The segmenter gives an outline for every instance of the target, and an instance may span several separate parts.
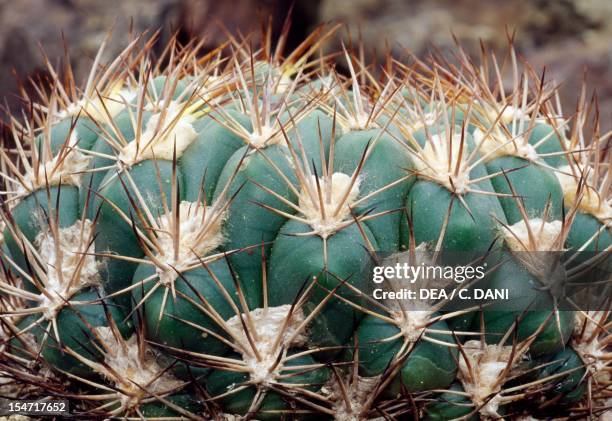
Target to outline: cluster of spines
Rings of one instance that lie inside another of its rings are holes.
[[[442,418],[514,416],[523,401],[546,409],[550,393],[579,371],[582,377],[561,394],[570,395],[587,383],[588,391],[566,406],[568,413],[595,415],[605,410],[609,384],[608,313],[579,312],[572,330],[574,314],[554,309],[524,332],[526,314],[512,315],[490,332],[486,312],[444,312],[444,303],[425,303],[415,312],[370,299],[365,268],[377,251],[426,250],[433,255],[463,246],[484,253],[501,242],[512,252],[586,250],[609,253],[610,198],[609,158],[596,120],[594,134],[585,140],[587,110],[584,92],[570,130],[555,102],[557,93],[527,66],[521,75],[514,51],[508,55],[514,84],[507,94],[495,56],[483,55],[483,65],[476,66],[459,50],[456,65],[439,59],[409,67],[391,59],[383,82],[345,50],[350,77],[340,76],[317,52],[329,32],[318,31],[286,59],[281,59],[283,40],[273,55],[269,44],[254,52],[247,41],[230,38],[228,57],[220,50],[199,57],[199,44],[169,45],[155,65],[147,54],[153,42],[136,39],[107,67],[96,60],[84,90],[79,92],[67,70],[68,84],[51,68],[51,95],[39,88],[40,100],[30,102],[30,116],[12,121],[15,149],[2,149],[2,173],[6,186],[3,217],[9,251],[3,257],[3,372],[21,382],[80,400],[84,413],[134,417],[183,416],[307,417],[318,413],[339,419],[400,418],[408,414]],[[518,191],[523,168],[542,168],[565,190],[530,201]],[[432,235],[424,228],[427,194],[438,195],[439,230]],[[483,222],[484,237],[461,244],[461,231],[454,237],[447,232],[469,222]],[[561,336],[563,351],[548,352],[533,345],[544,331]],[[579,212],[601,224],[591,235],[571,231]],[[216,155],[195,155],[201,134],[214,133],[224,144],[204,147]],[[320,262],[294,260],[302,248],[317,258]],[[52,367],[50,376],[35,375],[34,364]],[[133,273],[137,275],[118,287],[116,273]],[[269,224],[253,235],[249,231],[259,217]],[[253,215],[248,224],[235,223],[241,213]],[[502,206],[482,206],[480,199],[500,201]],[[541,125],[550,131],[530,141]],[[174,338],[165,337],[181,327],[188,330]],[[69,187],[77,187],[79,198],[69,198]],[[206,171],[198,173],[198,158],[205,160]],[[488,81],[491,59],[495,83]],[[327,322],[339,322],[333,335]],[[520,162],[501,165],[496,158]],[[554,353],[577,353],[575,359]],[[449,364],[436,366],[438,357]]]

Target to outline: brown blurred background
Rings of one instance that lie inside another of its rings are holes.
[[[293,3],[292,27],[288,48],[296,45],[320,22],[338,21],[346,22],[349,33],[356,39],[359,33],[369,55],[384,55],[387,43],[396,53],[407,49],[423,56],[432,45],[445,49],[452,48],[454,33],[470,53],[478,54],[480,40],[501,53],[507,46],[507,28],[517,31],[516,44],[520,53],[538,70],[546,65],[548,78],[563,83],[561,91],[566,113],[571,113],[579,93],[584,68],[588,68],[589,93],[596,87],[600,105],[602,127],[612,129],[612,0],[298,0],[292,1],[276,0],[0,0],[0,97],[5,98],[11,109],[19,108],[14,94],[17,85],[13,69],[23,78],[44,75],[43,60],[39,44],[53,62],[58,62],[63,55],[62,33],[66,40],[77,76],[83,77],[108,29],[112,26],[114,35],[107,52],[109,56],[120,50],[127,37],[123,36],[132,28],[135,33],[150,29],[164,28],[159,48],[174,30],[180,29],[180,40],[187,40],[193,35],[208,35],[207,42],[211,49],[225,38],[219,23],[234,33],[260,31],[262,23],[272,19],[277,35]]]

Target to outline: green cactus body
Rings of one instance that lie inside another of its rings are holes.
[[[517,322],[517,339],[521,342],[537,332],[537,337],[531,345],[530,351],[533,356],[549,355],[563,349],[573,329],[573,323],[574,313],[570,311],[553,312],[555,307],[549,292],[543,290],[542,285],[535,276],[528,271],[521,263],[509,261],[495,271],[490,280],[489,288],[508,288],[511,293],[509,300],[491,305],[489,311],[484,312],[484,322],[487,327],[488,340],[493,343],[497,343]],[[510,343],[515,338],[509,338]],[[542,324],[546,325],[542,330]]]
[[[306,368],[315,363],[311,357],[305,356],[293,358],[282,373],[287,377],[278,386],[280,392],[271,391],[263,394],[261,403],[255,413],[259,420],[272,420],[289,416],[307,420],[310,416],[299,413],[309,412],[307,406],[300,407],[292,406],[283,398],[284,394],[290,393],[292,385],[306,389],[317,390],[329,379],[330,374],[328,368]],[[240,373],[216,370],[205,381],[208,392],[214,397],[221,396],[219,400],[227,406],[231,413],[245,415],[253,410],[257,389],[243,384],[248,382],[248,377]]]
[[[336,295],[358,305],[364,299],[343,284],[345,282],[366,294],[370,286],[367,281],[368,257],[367,244],[358,228],[352,225],[326,239],[316,236],[301,238],[294,235],[311,231],[311,227],[295,221],[288,221],[283,227],[275,243],[270,259],[270,283],[271,293],[270,301],[272,305],[289,304],[296,300],[303,285],[317,279],[313,294],[304,307],[307,312],[314,311],[321,302],[328,302],[318,314],[310,328],[310,336],[312,343],[324,347],[339,347],[348,340],[361,316],[350,304],[331,295],[334,290]],[[370,244],[376,241],[365,226],[364,231]]]
[[[237,301],[237,296],[227,262],[222,259],[207,264],[207,268],[198,268],[185,272],[174,280],[175,298],[170,297],[166,287],[158,287],[154,292],[150,291],[160,284],[152,283],[141,284],[133,290],[133,301],[137,303],[144,302],[143,317],[146,327],[152,341],[171,347],[193,351],[209,352],[216,355],[221,355],[228,351],[227,345],[218,339],[214,334],[224,336],[223,332],[215,321],[215,317],[227,319],[235,314],[228,300],[232,299]],[[159,276],[151,265],[140,265],[134,276],[135,284],[144,279]],[[210,306],[212,314],[208,315],[201,309]],[[214,278],[222,285],[218,285]]]
[[[562,395],[561,403],[566,404],[571,404],[579,401],[586,391],[587,384],[583,381],[586,371],[584,367],[584,363],[578,354],[570,348],[566,348],[552,357],[551,364],[546,366],[540,373],[540,378],[548,378],[552,377],[551,381],[555,386],[550,392],[551,397],[557,395]],[[567,373],[564,377],[560,375]]]
[[[432,404],[425,406],[423,419],[430,421],[457,419],[463,418],[470,421],[474,421],[478,419],[477,415],[473,414],[474,410],[473,405],[468,398],[454,392],[464,393],[463,389],[460,385],[455,383],[450,387],[448,392],[440,394]]]
[[[62,370],[68,371],[74,374],[91,377],[96,374],[92,369],[73,356],[72,352],[88,358],[96,358],[96,352],[94,347],[90,346],[90,342],[95,341],[95,337],[90,336],[88,332],[90,328],[107,327],[109,323],[106,312],[108,311],[112,320],[121,327],[121,334],[126,335],[131,329],[131,325],[127,323],[122,323],[124,316],[113,307],[106,307],[102,303],[78,305],[61,310],[54,320],[59,327],[60,337],[56,338],[47,331],[53,326],[47,325],[37,326],[31,330],[38,342],[44,343],[42,354],[48,363]],[[84,291],[72,299],[76,301],[85,301],[98,299],[98,295],[92,291]],[[65,349],[71,350],[66,353]]]
[[[413,348],[405,351],[407,355],[399,360],[400,369],[384,394],[391,396],[396,396],[404,392],[413,393],[434,389],[443,389],[450,385],[456,376],[456,361],[458,353],[457,349],[453,347],[453,336],[437,333],[425,333],[425,337],[430,336],[442,343],[432,343],[425,340],[416,342]],[[368,316],[362,320],[357,332],[358,341],[361,345],[360,350],[360,370],[362,375],[369,377],[380,375],[392,365],[402,345],[401,339],[392,342],[384,341],[386,338],[395,337],[400,331],[398,327],[378,319],[374,316]],[[449,326],[443,321],[439,321],[430,325],[431,329],[447,331]],[[445,341],[450,346],[445,346]]]
[[[74,186],[55,186],[45,190],[38,190],[30,194],[23,199],[12,209],[11,216],[15,225],[21,233],[19,241],[12,233],[10,229],[6,227],[4,237],[8,249],[19,266],[24,270],[28,270],[22,242],[24,240],[34,244],[38,234],[47,230],[49,218],[56,221],[61,228],[73,225],[81,216],[78,201],[78,189]],[[62,205],[58,210],[56,204],[61,201]]]
[[[270,244],[287,218],[271,212],[261,205],[278,209],[284,212],[290,212],[291,208],[277,197],[272,196],[259,186],[274,191],[286,200],[295,201],[295,194],[276,171],[275,166],[285,173],[289,173],[289,163],[282,146],[272,145],[261,151],[256,150],[250,153],[246,148],[239,149],[229,160],[220,176],[219,185],[223,185],[235,174],[228,194],[236,195],[226,221],[227,248],[232,249],[252,248],[242,253],[237,253],[231,257],[232,265],[239,274],[241,283],[247,291],[247,297],[257,309],[262,296],[261,285],[261,253],[259,245],[263,245],[265,255],[269,254]],[[221,194],[216,192],[215,197]]]
[[[360,421],[370,419],[494,419],[522,414],[581,417],[593,408],[606,408],[607,392],[599,386],[610,384],[609,308],[566,310],[552,281],[560,276],[570,290],[599,298],[609,296],[609,252],[612,244],[609,159],[604,144],[609,135],[587,132],[588,108],[582,103],[572,121],[552,113],[554,94],[527,69],[512,74],[513,86],[506,92],[499,68],[491,85],[489,69],[458,56],[459,66],[420,63],[409,67],[394,61],[382,77],[345,51],[349,78],[335,72],[319,48],[330,34],[320,29],[285,59],[268,45],[251,49],[240,39],[231,39],[231,52],[221,49],[204,54],[198,44],[170,45],[158,63],[149,51],[154,42],[138,38],[110,63],[103,63],[101,51],[83,89],[66,88],[55,70],[49,95],[41,86],[39,103],[28,103],[32,121],[10,120],[15,148],[0,148],[0,167],[3,180],[0,249],[0,394],[11,397],[68,396],[81,418],[212,419],[329,419]],[[418,276],[407,286],[385,272],[380,289],[372,269],[398,263],[487,267],[478,283]],[[375,297],[375,291],[392,292],[403,287],[474,291],[477,287],[509,291],[509,299],[458,307],[449,299]],[[511,50],[512,73],[521,68]],[[536,81],[542,92],[528,89]]]
[[[551,219],[560,219],[562,212],[562,192],[556,177],[552,171],[531,164],[522,158],[507,156],[494,159],[487,163],[487,168],[490,174],[506,174],[507,180],[503,175],[499,175],[490,180],[496,192],[510,196],[519,195],[523,200],[524,207],[528,215],[541,215],[548,205],[550,208],[549,215]],[[513,224],[523,219],[514,197],[500,197],[500,202],[503,208],[508,223]]]
[[[380,129],[372,129],[360,131],[352,131],[345,134],[335,144],[335,168],[339,171],[349,174],[356,170],[365,153],[365,160],[361,169],[363,180],[360,186],[360,193],[363,197],[375,192],[393,183],[395,186],[374,195],[368,200],[363,201],[356,209],[357,212],[391,213],[371,220],[367,222],[375,237],[381,250],[392,252],[399,248],[399,226],[402,215],[403,201],[414,179],[410,173],[412,166],[411,159],[403,146]]]
[[[94,146],[99,135],[99,131],[94,121],[85,116],[74,117],[62,119],[51,127],[49,135],[50,138],[49,147],[51,154],[55,155],[59,153],[66,143],[66,139],[71,139],[71,144],[85,150],[89,150]],[[36,140],[40,152],[42,152],[41,146],[46,143],[42,138],[46,135],[42,134]]]

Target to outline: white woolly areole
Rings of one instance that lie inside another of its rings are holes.
[[[572,348],[577,352],[585,364],[585,366],[592,374],[594,380],[602,384],[609,384],[612,380],[612,373],[608,370],[609,360],[609,353],[607,349],[607,339],[605,336],[606,330],[599,326],[606,323],[606,312],[591,310],[584,312],[580,311],[575,314],[576,320],[573,335],[571,339]]]
[[[221,228],[224,217],[219,215],[217,209],[213,206],[208,207],[195,202],[181,201],[179,212],[180,217],[178,231],[179,235],[178,254],[175,256],[175,242],[173,226],[176,222],[174,213],[170,212],[161,216],[158,221],[157,241],[160,247],[157,258],[166,264],[166,268],[156,268],[162,282],[171,282],[178,276],[176,270],[186,269],[192,262],[196,261],[221,245],[224,240]]]
[[[428,325],[431,320],[431,317],[434,311],[428,310],[411,310],[409,311],[392,311],[391,316],[395,321],[398,328],[399,328],[407,342],[414,343],[420,339],[422,333]]]
[[[502,227],[502,232],[507,245],[512,251],[558,251],[563,246],[558,244],[562,229],[562,221],[557,221],[547,222],[539,218],[534,218],[527,221],[521,220],[513,225],[506,227]],[[531,230],[535,244],[532,243],[529,234],[529,230]]]
[[[110,94],[105,96],[103,94],[99,95],[95,94],[94,98],[85,98],[70,104],[63,110],[59,111],[56,115],[58,119],[82,116],[86,116],[96,121],[106,121],[110,118],[114,118],[117,114],[125,108],[125,104],[129,102],[136,97],[137,93],[128,89],[122,87],[122,83],[117,83],[111,90]]]
[[[514,121],[520,122],[522,120],[528,122],[524,125],[528,126],[531,119],[531,115],[521,108],[517,108],[508,104],[503,110],[499,119],[500,122],[506,125],[510,124]],[[566,123],[566,119],[559,115],[547,114],[548,115],[536,116],[535,120],[537,123],[546,124],[550,121],[552,121],[558,126],[562,126]],[[499,111],[489,106],[485,106],[485,113],[491,122],[495,121],[499,115]],[[475,103],[480,103],[477,99]]]
[[[346,117],[346,125],[349,130],[364,130],[368,129],[369,123],[371,123],[368,113],[356,110]]]
[[[512,106],[506,106],[502,112],[501,119],[504,123],[509,124],[514,120],[519,121],[522,119],[529,119],[529,115],[521,108],[516,108]]]
[[[252,381],[259,384],[268,384],[273,381],[283,369],[282,364],[276,364],[282,348],[286,349],[290,346],[299,346],[307,344],[307,336],[304,331],[294,334],[305,319],[303,311],[294,308],[290,315],[292,305],[283,305],[275,307],[261,308],[250,311],[250,317],[253,321],[255,332],[249,332],[262,359],[258,360],[252,351],[243,353],[243,360],[250,371],[250,376]],[[235,337],[250,350],[251,349],[240,318],[237,314],[225,322]],[[278,341],[278,337],[282,334],[282,339]],[[286,321],[288,317],[292,317],[290,321]],[[279,341],[277,348],[273,346]],[[290,338],[293,338],[291,342],[287,343]],[[242,319],[247,320],[244,314]],[[284,330],[285,323],[288,323]]]
[[[433,112],[424,113],[422,118],[419,118],[419,120],[416,127],[419,128],[427,126],[432,126],[435,124],[438,117],[438,113],[431,111]],[[444,111],[440,111],[441,113]]]
[[[513,135],[502,132],[499,128],[495,128],[488,133],[485,138],[485,133],[480,128],[476,128],[473,133],[475,142],[482,154],[486,156],[487,161],[503,156],[514,156],[533,161],[537,161],[539,157],[538,153],[533,145],[531,145],[525,137],[521,135],[511,136]]]
[[[515,120],[517,128],[522,120],[523,122],[523,132],[513,135],[501,130],[498,125],[491,130],[483,130],[477,127],[473,133],[474,139],[477,145],[481,143],[480,150],[487,158],[487,160],[491,160],[501,156],[515,156],[532,161],[539,160],[539,155],[535,147],[529,143],[528,139],[524,135],[531,123],[531,116],[522,109],[509,106],[504,108],[498,122],[506,126],[512,124]],[[486,107],[485,112],[490,122],[495,121],[499,115],[499,111]],[[561,117],[557,116],[550,116],[550,120],[554,121],[554,124],[560,127],[565,125],[566,121]],[[548,124],[549,118],[543,117],[536,117],[535,122],[541,124]],[[567,143],[567,140],[562,136],[563,141]],[[559,128],[559,132],[563,131]]]
[[[198,136],[192,124],[196,120],[194,116],[186,111],[184,104],[170,102],[163,112],[156,113],[150,117],[139,139],[134,139],[123,148],[119,155],[120,160],[125,163],[134,164],[147,159],[157,159],[172,160],[176,149],[176,158],[180,157],[185,150]]]
[[[137,338],[134,334],[127,340],[117,339],[111,327],[95,327],[96,334],[105,345],[106,351],[103,359],[110,369],[100,364],[98,368],[101,374],[113,382],[122,393],[122,404],[127,407],[131,403],[137,403],[139,398],[143,396],[163,395],[172,392],[181,387],[182,383],[167,372],[159,376],[165,370],[158,363],[153,352],[149,349],[145,350],[144,356],[140,356]]]
[[[461,160],[457,174],[455,172],[459,159],[461,147],[461,133],[454,132],[450,139],[447,135],[433,134],[427,140],[425,145],[421,150],[414,158],[415,167],[418,173],[442,185],[452,192],[463,193],[467,190],[469,182],[469,169],[465,160],[469,154],[465,145],[462,153]]]
[[[346,393],[348,400],[346,400],[341,391],[341,387],[338,383],[338,379],[334,376],[326,385],[322,387],[321,393],[333,402],[334,415],[334,419],[338,421],[361,421],[364,419],[362,414],[363,408],[380,382],[382,375],[371,377],[362,377],[357,375],[357,379],[353,382],[347,382]]]
[[[484,107],[484,113],[491,122],[495,121],[498,117],[501,110],[501,116],[499,117],[499,121],[505,124],[511,124],[514,120],[519,121],[522,119],[529,120],[530,116],[523,109],[519,108],[509,105],[505,106],[503,110],[498,109],[490,104],[483,104],[479,100],[474,101]]]
[[[610,203],[602,199],[598,192],[593,186],[593,169],[590,167],[585,168],[580,166],[575,167],[575,176],[570,166],[562,166],[555,173],[562,189],[565,203],[569,206],[573,205],[577,205],[582,212],[593,215],[603,223],[606,224],[610,223],[612,219],[612,207]],[[586,182],[582,181],[582,191],[579,191],[580,178],[586,173]],[[581,192],[582,198],[578,197]]]
[[[318,233],[323,236],[327,236],[335,232],[341,227],[341,223],[349,219],[351,214],[351,206],[358,197],[360,180],[358,178],[351,186],[351,177],[347,174],[336,172],[330,177],[329,181],[324,177],[318,179],[321,192],[325,216],[321,210],[321,203],[319,198],[315,176],[311,176],[309,189],[303,189],[299,195],[299,207],[301,212],[309,222],[309,225]],[[335,215],[336,210],[341,203],[341,206]]]
[[[66,149],[47,161],[39,163],[38,168],[28,171],[23,175],[25,185],[19,185],[18,190],[18,194],[24,194],[48,186],[67,185],[80,186],[82,173],[88,169],[89,164],[91,157],[84,154],[78,149],[78,134],[76,130],[72,130]]]
[[[271,126],[267,125],[262,125],[259,129],[255,128],[253,132],[249,133],[246,139],[251,146],[255,148],[261,148],[267,146],[278,144],[284,144],[284,136],[281,131]]]
[[[463,351],[460,355],[458,369],[458,377],[462,384],[464,389],[470,396],[473,403],[480,407],[480,414],[492,417],[499,417],[498,410],[502,399],[499,393],[504,382],[503,374],[512,356],[512,346],[505,346],[481,344],[479,340],[469,340],[463,346]],[[472,373],[467,367],[471,367]]]
[[[40,294],[40,301],[45,310],[45,317],[53,318],[61,308],[65,307],[65,300],[69,300],[73,296],[88,286],[101,284],[101,279],[94,254],[94,244],[91,240],[92,236],[93,225],[91,221],[87,219],[83,221],[77,221],[73,226],[58,229],[58,238],[54,237],[50,231],[42,232],[37,235],[35,241],[41,260],[46,266],[46,277],[43,281],[45,290],[50,297],[44,294]]]
[[[123,88],[116,92],[114,92],[103,100],[103,104],[97,97],[96,100],[90,101],[86,104],[86,109],[90,117],[97,121],[106,121],[110,118],[116,117],[121,111],[125,109],[126,104],[129,104],[137,96],[137,92],[126,88]]]
[[[439,118],[444,115],[445,111],[441,107],[437,107],[429,112],[424,112],[415,110],[408,107],[409,117],[406,121],[402,121],[410,132],[414,133],[421,129],[425,127],[433,127],[437,123]]]

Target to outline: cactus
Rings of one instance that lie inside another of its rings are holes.
[[[83,89],[49,65],[52,85],[38,88],[38,98],[25,98],[29,113],[9,121],[13,145],[0,148],[3,189],[2,216],[0,386],[3,395],[18,397],[66,396],[77,416],[140,419],[405,419],[495,419],[525,416],[603,416],[609,405],[609,300],[594,309],[561,303],[551,274],[562,271],[565,287],[595,297],[609,296],[609,252],[612,244],[608,136],[589,126],[590,107],[582,94],[576,115],[563,117],[555,90],[509,51],[511,87],[503,86],[502,75],[508,70],[485,52],[478,66],[460,54],[458,67],[437,59],[410,65],[391,60],[383,79],[345,49],[343,55],[349,74],[339,74],[320,51],[333,30],[319,29],[285,58],[282,37],[274,52],[268,43],[255,51],[246,40],[230,38],[231,55],[221,49],[204,54],[197,43],[182,46],[173,40],[157,60],[149,51],[153,41],[138,36],[110,63],[102,63],[102,47]],[[449,300],[419,299],[406,308],[396,300],[373,298],[372,265],[481,262],[488,268],[480,284],[461,287],[508,288],[510,300],[456,309]]]

